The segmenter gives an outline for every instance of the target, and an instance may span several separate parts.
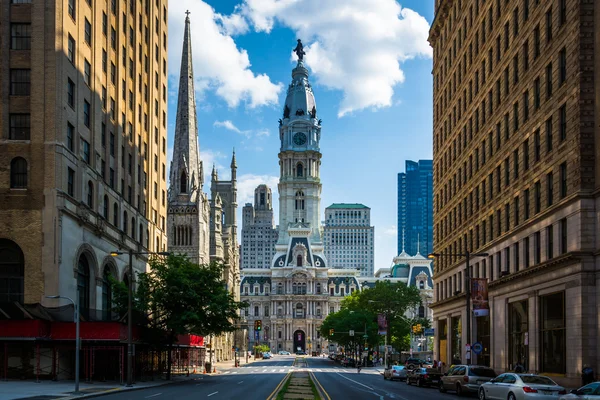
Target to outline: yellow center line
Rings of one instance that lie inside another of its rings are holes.
[[[286,381],[288,377],[291,373],[291,371],[287,373],[282,380],[277,386],[274,390],[267,398],[267,400],[271,400],[275,399],[275,397],[279,390]]]
[[[330,396],[328,394],[318,380],[313,372],[309,372],[312,377],[314,380],[314,381],[318,386],[324,395],[326,396],[327,400],[331,400]]]

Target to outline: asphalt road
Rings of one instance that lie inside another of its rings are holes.
[[[225,399],[245,400],[256,399],[264,400],[269,398],[272,393],[291,369],[294,360],[294,356],[277,356],[273,359],[257,361],[239,368],[222,369],[220,374],[212,375],[205,375],[195,380],[128,392],[123,392],[102,396],[102,400],[196,400],[210,398],[210,400]]]
[[[413,385],[407,385],[402,381],[394,381],[384,380],[382,375],[373,368],[363,368],[359,374],[356,368],[343,368],[338,364],[328,359],[309,357],[308,362],[309,368],[327,394],[330,400],[394,399],[401,400],[434,400],[450,398],[459,399],[455,394],[441,394],[437,388],[419,388]]]
[[[268,400],[290,371],[299,370],[311,372],[326,394],[326,400],[355,400],[372,399],[421,400],[458,399],[455,394],[441,394],[437,388],[419,388],[413,385],[409,386],[404,382],[384,380],[382,375],[373,368],[363,368],[359,374],[355,368],[343,368],[338,364],[326,358],[306,357],[307,368],[292,367],[295,356],[276,356],[270,360],[261,360],[239,368],[222,369],[220,374],[212,375],[205,375],[195,380],[129,392],[119,392],[101,397],[107,400],[191,400],[207,399],[214,400],[220,399],[249,400]]]

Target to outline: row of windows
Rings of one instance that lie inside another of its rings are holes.
[[[540,213],[542,209],[542,182],[538,180],[534,184],[532,192],[529,187],[513,198],[512,204],[507,202],[503,208],[498,209],[475,225],[475,229],[469,229],[468,240],[466,234],[445,248],[445,252],[458,253],[466,246],[471,249],[477,249],[505,233],[509,232],[511,228],[511,215],[513,224],[515,228],[521,223],[528,220],[531,216],[532,207],[534,215]],[[436,225],[436,233],[442,237],[447,237],[470,216],[481,207],[479,195],[479,188],[476,188],[474,198],[471,193],[464,200],[457,210],[450,213]],[[555,198],[554,179],[554,172],[548,172],[545,177],[545,204],[547,208],[553,206]],[[568,195],[567,169],[567,163],[563,162],[559,167],[559,187],[558,196],[560,200]],[[439,261],[442,269],[448,267],[455,261],[450,258]],[[489,185],[492,192],[494,187],[492,174],[490,174]],[[485,185],[482,185],[482,203],[485,204]],[[496,181],[496,187],[500,190],[500,181]],[[495,176],[499,176],[500,172],[497,168]],[[507,183],[504,188],[509,188]],[[504,213],[504,223],[502,218]]]
[[[472,278],[488,278],[492,281],[542,263],[542,231],[537,231],[532,235],[518,241],[489,257],[471,265],[469,272]],[[460,293],[464,290],[462,270],[436,284],[436,297],[438,301],[448,298]],[[555,256],[555,234],[554,225],[550,225],[543,230],[545,245],[545,260],[552,260]],[[558,255],[562,255],[568,252],[568,223],[566,217],[558,222]]]

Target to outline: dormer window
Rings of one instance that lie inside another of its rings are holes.
[[[419,284],[419,289],[423,289],[425,288],[424,281],[420,281]]]
[[[297,266],[302,266],[303,264],[303,262],[302,255],[298,255],[297,258]]]

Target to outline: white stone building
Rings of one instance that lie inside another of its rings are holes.
[[[370,225],[370,208],[362,204],[335,203],[325,209],[324,236],[324,252],[331,266],[359,270],[361,276],[372,277],[374,273],[374,227]]]

